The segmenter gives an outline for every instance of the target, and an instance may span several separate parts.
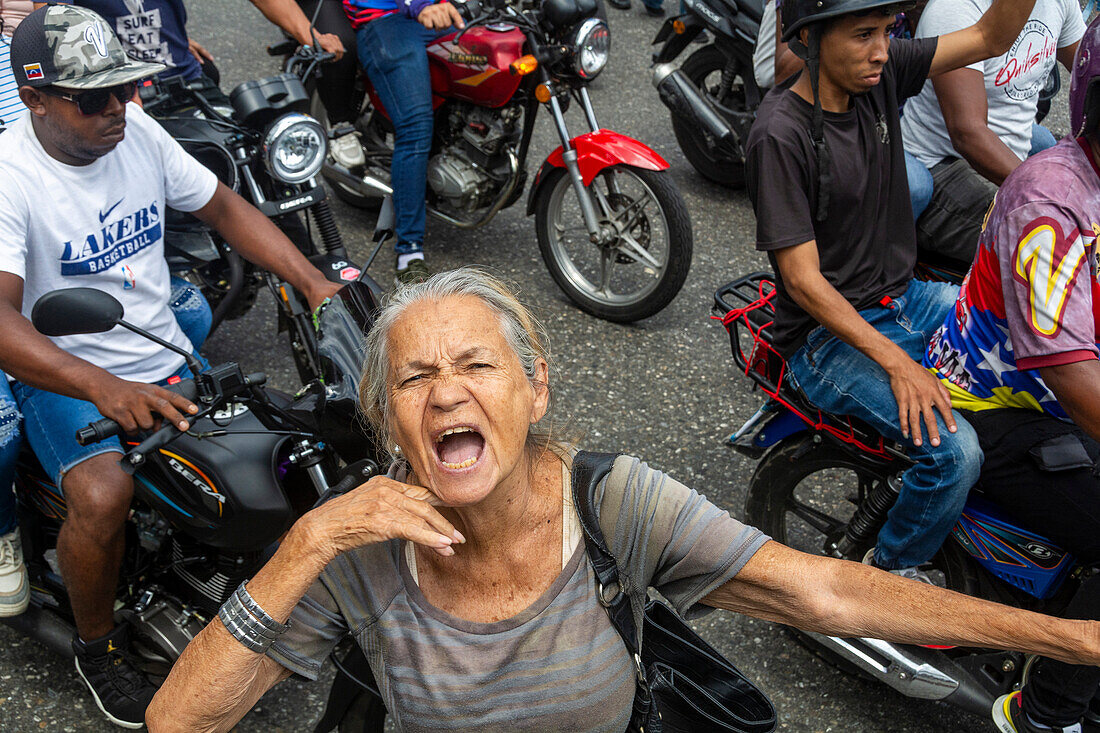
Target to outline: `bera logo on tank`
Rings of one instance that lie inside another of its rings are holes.
[[[137,253],[161,239],[162,233],[160,213],[155,203],[151,204],[105,225],[97,232],[91,233],[82,239],[65,242],[61,259],[61,276],[74,276],[98,273]]]

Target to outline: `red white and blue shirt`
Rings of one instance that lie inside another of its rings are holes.
[[[1096,248],[1100,224],[1100,171],[1086,141],[1067,138],[1052,148],[1028,159],[1010,175],[998,192],[982,232],[975,261],[963,283],[955,307],[931,341],[923,362],[948,386],[954,408],[973,410],[1010,407],[1040,410],[1063,419],[1069,418],[1040,376],[1037,369],[1099,358],[1100,333],[1100,287]]]

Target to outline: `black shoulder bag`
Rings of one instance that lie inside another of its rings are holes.
[[[642,634],[638,633],[630,601],[620,577],[617,561],[607,547],[595,511],[595,491],[598,484],[610,471],[616,455],[581,451],[573,458],[572,489],[574,501],[583,530],[587,553],[595,570],[598,597],[635,662],[637,685],[629,730],[638,733],[696,733],[700,731],[724,731],[732,733],[771,733],[776,727],[776,714],[770,700],[721,655],[701,638],[666,604],[651,598],[646,601]]]

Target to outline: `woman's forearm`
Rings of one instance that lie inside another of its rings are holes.
[[[186,648],[147,710],[147,725],[151,731],[225,731],[231,729],[267,690],[291,673],[264,655],[250,651],[230,634],[216,617]],[[315,550],[306,532],[296,525],[287,535],[272,558],[247,585],[248,592],[266,612],[278,621],[285,622],[324,567],[326,559]]]
[[[802,553],[770,541],[759,550],[736,577],[704,598],[703,603],[825,634],[846,637],[862,636],[912,644],[949,644],[1017,650],[1046,656],[1077,664],[1100,665],[1100,623],[1055,618],[978,599],[918,582],[904,579],[869,566]]]

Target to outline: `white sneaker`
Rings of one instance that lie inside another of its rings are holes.
[[[18,528],[0,537],[0,617],[16,616],[26,611],[29,603],[29,583],[28,574],[23,559],[19,529]]]
[[[335,162],[346,168],[351,169],[357,166],[365,165],[366,161],[362,146],[357,132],[351,132],[331,140],[329,146],[330,152]]]
[[[923,570],[918,566],[912,567],[886,570],[886,571],[897,576],[908,579],[942,588],[946,588],[946,579],[942,571],[934,570],[930,573]],[[875,549],[873,546],[865,555],[862,564],[878,567],[874,564],[874,553]]]

